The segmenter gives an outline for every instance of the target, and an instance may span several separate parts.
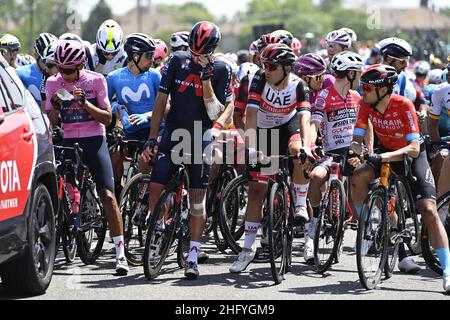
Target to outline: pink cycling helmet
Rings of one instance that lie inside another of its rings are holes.
[[[58,65],[63,66],[77,66],[85,63],[86,57],[85,48],[83,44],[73,40],[65,40],[61,41],[56,49],[55,56],[55,61]]]
[[[296,51],[300,51],[302,47],[300,40],[296,38],[293,38],[291,44],[291,46],[292,50]]]
[[[166,44],[163,40],[159,39],[155,39],[156,47],[154,57],[155,60],[160,58],[164,59],[168,54],[168,48]]]
[[[323,73],[327,69],[327,65],[325,60],[320,56],[314,53],[310,53],[301,56],[296,59],[293,70],[297,76],[306,75],[312,76],[313,75],[317,75]]]

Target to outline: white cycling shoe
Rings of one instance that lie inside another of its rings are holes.
[[[233,263],[229,270],[232,273],[239,273],[245,270],[248,266],[253,260],[255,256],[256,252],[257,251],[250,250],[252,249],[243,248],[239,255],[237,260]]]
[[[399,262],[398,267],[401,272],[409,273],[413,273],[417,272],[421,269],[419,265],[416,264],[412,257],[406,257],[401,261]]]

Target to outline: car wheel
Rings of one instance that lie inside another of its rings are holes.
[[[52,276],[55,258],[55,242],[56,238],[55,231],[55,221],[52,201],[49,193],[46,187],[42,183],[38,185],[34,192],[28,224],[27,236],[28,234],[27,245],[23,255],[2,267],[1,275],[2,279],[2,283],[7,292],[18,294],[33,294],[31,295],[43,294],[49,286]]]

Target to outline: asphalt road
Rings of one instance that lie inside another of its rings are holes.
[[[13,297],[5,295],[0,284],[0,299],[67,300],[95,300],[99,299],[142,300],[146,299],[155,300],[165,299],[190,300],[262,300],[333,300],[337,299],[354,300],[407,300],[411,299],[428,300],[450,300],[450,296],[443,294],[441,278],[428,269],[420,256],[415,258],[423,268],[416,275],[402,274],[397,269],[392,278],[382,282],[378,289],[370,291],[365,290],[359,282],[356,264],[356,254],[352,248],[355,242],[356,232],[347,231],[344,243],[344,251],[340,263],[335,265],[324,275],[316,274],[312,267],[305,264],[302,255],[303,239],[296,239],[292,273],[287,274],[284,281],[279,285],[273,284],[269,264],[251,264],[247,270],[241,274],[229,274],[228,269],[235,257],[232,253],[224,255],[216,251],[213,242],[208,241],[203,249],[211,256],[206,264],[200,265],[200,278],[195,281],[184,279],[184,270],[179,269],[174,256],[169,258],[163,273],[154,281],[147,281],[143,273],[143,267],[133,267],[127,276],[121,277],[114,275],[115,257],[112,244],[105,243],[104,252],[95,265],[85,265],[77,258],[73,264],[66,264],[61,252],[58,255],[51,284],[45,295],[33,297]]]

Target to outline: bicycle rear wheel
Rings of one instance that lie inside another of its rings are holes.
[[[358,273],[361,284],[368,290],[374,289],[379,284],[386,262],[388,242],[388,232],[386,215],[385,196],[385,191],[382,186],[369,193],[365,200],[362,209],[357,234],[356,253]]]
[[[175,238],[176,225],[179,218],[178,214],[177,193],[164,190],[161,195],[150,218],[144,252],[144,272],[147,279],[153,279],[158,276],[168,254],[171,246]]]
[[[107,230],[107,222],[104,209],[97,196],[93,192],[95,185],[91,188],[87,188],[85,193],[82,195],[80,203],[80,210],[79,214],[80,228],[77,233],[76,239],[78,248],[78,253],[81,260],[86,264],[91,264],[95,262],[101,253]]]
[[[439,275],[443,274],[442,268],[439,259],[434,250],[431,244],[431,240],[428,233],[428,229],[424,223],[422,223],[421,238],[422,254],[425,261],[429,268],[431,269]],[[443,224],[447,234],[450,241],[450,192],[448,192],[437,199],[437,207],[439,216]]]
[[[146,218],[148,213],[149,197],[149,186],[151,176],[148,174],[136,174],[126,185],[121,194],[119,208],[123,220],[124,232],[124,239],[125,255],[128,262],[132,265],[138,266],[143,264],[143,254],[145,243],[145,232],[142,231],[146,229]],[[133,221],[133,216],[138,222],[136,226],[137,221]]]
[[[333,181],[330,185],[327,204],[326,202],[321,205],[326,207],[322,208],[314,240],[314,260],[316,271],[319,273],[323,273],[328,270],[336,257],[341,243],[341,239],[343,232],[343,213],[345,212],[343,192],[341,185],[339,181]]]
[[[67,215],[70,209],[69,206],[70,205],[65,195],[64,194],[61,201],[60,208],[57,219],[55,219],[57,226],[56,225],[57,250],[60,244],[63,250],[64,256],[67,263],[71,263],[75,260],[77,252],[77,247],[76,238],[69,228],[69,223]]]
[[[278,284],[282,282],[286,269],[287,253],[286,210],[287,208],[286,203],[286,199],[283,188],[278,183],[274,183],[270,191],[269,208],[267,219],[269,254],[272,275],[275,283]]]

